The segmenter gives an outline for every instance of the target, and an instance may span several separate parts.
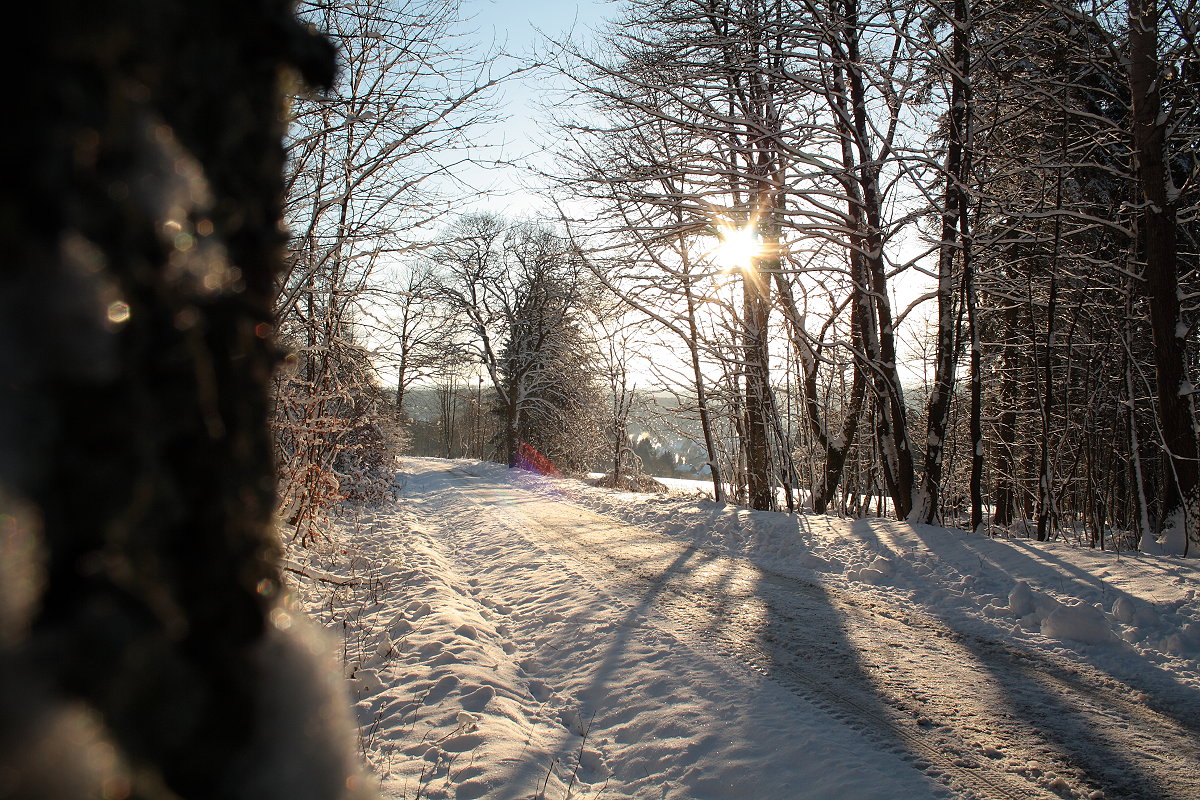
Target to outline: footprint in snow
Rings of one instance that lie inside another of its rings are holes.
[[[539,680],[531,680],[528,684],[529,692],[537,701],[542,702],[546,700],[553,694],[553,690],[546,684]]]
[[[488,770],[484,767],[480,765],[471,765],[460,768],[454,770],[453,779],[460,782],[466,782],[473,778],[477,778],[486,774]]]
[[[584,735],[587,728],[578,710],[574,709],[564,709],[560,715],[560,719],[563,725],[573,733],[580,736]]]
[[[489,792],[491,788],[488,783],[478,780],[466,780],[456,786],[454,800],[477,800],[483,797]]]
[[[441,653],[444,649],[444,644],[439,641],[433,641],[421,646],[417,650],[417,655],[423,659],[429,659]]]
[[[493,610],[497,613],[504,615],[510,614],[512,612],[512,608],[504,603],[487,597],[485,597],[480,599],[481,604]]]
[[[450,675],[446,675],[440,679],[427,691],[424,701],[425,705],[430,705],[439,702],[447,696],[451,691],[457,687],[459,680],[456,676]]]
[[[506,654],[511,655],[515,653],[517,648],[509,642],[501,642],[501,648]]]
[[[461,705],[464,710],[474,712],[482,711],[487,704],[494,698],[495,694],[493,687],[484,685],[468,692],[461,698]]]
[[[474,640],[477,638],[478,634],[476,630],[472,625],[464,623],[454,630],[455,635],[468,639]]]
[[[607,779],[612,774],[600,754],[596,750],[585,749],[580,753],[579,760],[580,772],[578,773],[580,781],[591,784]]]
[[[483,738],[479,733],[465,733],[440,742],[440,747],[443,751],[453,753],[462,753],[474,749],[482,744]]]
[[[425,742],[420,742],[402,750],[405,754],[421,758],[422,760],[430,762],[435,762],[443,755],[437,746],[432,746]]]

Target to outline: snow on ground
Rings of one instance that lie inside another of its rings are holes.
[[[398,481],[399,502],[348,510],[321,549],[291,552],[287,568],[300,605],[333,632],[360,720],[360,744],[385,796],[400,798],[650,798],[700,800],[734,798],[1189,797],[1200,760],[1194,741],[1200,726],[1200,561],[1087,551],[1059,543],[991,540],[933,526],[755,512],[693,496],[629,494],[517,472],[483,462],[410,459]],[[1027,731],[1041,726],[1051,731],[1043,742]]]
[[[679,493],[671,496],[616,494],[584,486],[564,486],[574,501],[638,524],[802,577],[830,579],[884,596],[904,595],[909,601],[973,624],[976,629],[1007,634],[1027,645],[1063,652],[1120,638],[1130,647],[1085,649],[1092,659],[1127,676],[1138,673],[1147,663],[1160,666],[1191,688],[1200,688],[1200,559],[1095,550],[1064,543],[974,536],[960,530],[881,519],[850,520],[835,517],[776,514],[765,515],[702,498],[698,481],[656,479]]]

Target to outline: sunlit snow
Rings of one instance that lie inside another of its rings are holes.
[[[349,510],[322,549],[293,553],[289,571],[303,605],[344,640],[340,658],[356,701],[362,750],[387,798],[667,798],[675,800],[775,798],[1197,797],[1200,724],[1200,560],[1090,550],[1065,542],[992,539],[955,530],[876,519],[858,520],[749,511],[698,496],[619,493],[481,462],[409,459],[397,481],[398,502]]]

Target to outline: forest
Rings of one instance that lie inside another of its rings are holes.
[[[1193,383],[1197,348],[1197,16],[1192,2],[885,2],[786,0],[630,0],[590,36],[548,40],[524,59],[474,49],[461,39],[461,10],[440,1],[301,3],[301,15],[338,45],[342,69],[330,93],[297,93],[289,107],[286,220],[293,235],[274,313],[290,364],[276,383],[274,425],[291,522],[303,529],[342,499],[386,493],[389,458],[405,448],[412,389],[437,390],[443,452],[508,462],[525,441],[566,472],[637,470],[627,427],[633,406],[666,391],[676,399],[658,413],[661,427],[702,450],[714,498],[758,508],[870,514],[1125,549],[1151,546],[1161,537],[1178,552],[1200,538]],[[497,165],[482,132],[503,119],[496,88],[532,75],[548,80],[543,157],[526,163],[545,203],[540,213],[511,219],[486,201],[465,204],[460,167]]]

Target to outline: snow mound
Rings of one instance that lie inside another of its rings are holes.
[[[1051,637],[1092,644],[1101,644],[1111,642],[1114,638],[1113,630],[1105,614],[1097,608],[1083,603],[1070,605],[1060,604],[1041,621],[1041,634]]]
[[[1113,605],[1112,612],[1114,618],[1118,621],[1125,624],[1130,624],[1134,621],[1136,610],[1132,599],[1127,596],[1123,595],[1116,599]]]
[[[1018,617],[1024,617],[1034,612],[1033,593],[1028,584],[1024,581],[1018,581],[1009,594],[1008,598],[1009,602],[1009,608],[1014,615]]]
[[[1178,556],[1186,553],[1195,556],[1188,544],[1187,526],[1182,508],[1178,509],[1170,518],[1165,521],[1161,535],[1156,539],[1143,535],[1140,547],[1142,552],[1156,555],[1169,556]]]
[[[594,480],[593,485],[604,488],[613,488],[630,492],[660,494],[666,494],[670,491],[669,487],[653,477],[640,474],[636,476],[625,474],[618,481],[614,473],[610,472]]]

